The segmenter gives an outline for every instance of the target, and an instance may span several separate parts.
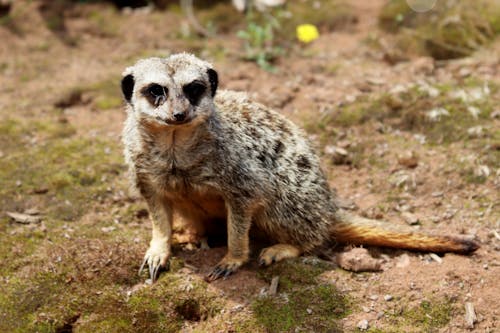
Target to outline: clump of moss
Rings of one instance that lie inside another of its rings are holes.
[[[316,277],[331,267],[327,262],[321,260],[315,261],[315,265],[313,265],[306,263],[301,259],[295,259],[293,260],[287,260],[276,263],[260,271],[259,272],[259,277],[263,279],[267,282],[270,282],[274,276],[280,276],[280,284],[281,288],[285,288],[287,290],[298,284],[314,284],[316,281]]]
[[[280,294],[276,296],[266,296],[258,298],[252,303],[252,309],[258,321],[269,330],[278,332],[291,331],[297,328],[307,331],[323,331],[340,332],[341,330],[337,320],[347,315],[349,306],[347,298],[339,293],[333,285],[327,284],[318,284],[316,277],[330,267],[328,263],[319,260],[313,264],[305,263],[301,259],[279,262],[260,273],[262,278],[269,282],[276,274],[280,277],[279,288]]]
[[[446,143],[458,141],[467,137],[467,131],[470,127],[488,123],[490,120],[489,116],[493,109],[495,97],[488,96],[472,101],[466,101],[454,95],[457,91],[466,94],[467,89],[481,92],[485,89],[483,85],[488,86],[489,94],[496,96],[497,87],[493,84],[479,83],[471,83],[470,87],[464,89],[455,85],[451,86],[443,84],[434,88],[438,95],[432,94],[421,87],[414,87],[406,91],[396,94],[384,94],[359,98],[356,102],[344,106],[334,112],[326,114],[320,122],[323,128],[333,125],[346,127],[360,124],[374,120],[380,121],[399,129],[425,134],[430,143]],[[470,111],[479,110],[479,114]]]
[[[91,140],[72,136],[74,129],[67,125],[49,121],[45,122],[24,123],[19,120],[7,120],[6,125],[7,131],[0,134],[0,142],[12,143],[16,145],[5,150],[6,155],[0,161],[0,176],[4,181],[0,193],[2,206],[14,210],[25,209],[30,207],[23,207],[27,197],[42,191],[47,194],[37,197],[40,206],[47,207],[45,213],[49,216],[58,220],[73,220],[84,212],[89,201],[98,200],[107,194],[110,185],[110,181],[123,171],[122,158],[116,142],[95,139]],[[23,144],[32,138],[37,138],[38,144]]]
[[[293,289],[282,297],[263,297],[258,299],[252,304],[252,308],[259,321],[271,331],[279,332],[292,331],[299,327],[305,331],[326,332],[342,332],[337,320],[347,315],[347,302],[344,296],[340,295],[334,286],[330,285],[318,285]]]
[[[395,310],[393,310],[385,313],[389,315],[389,320],[394,328],[387,328],[386,332],[398,332],[412,330],[410,331],[438,332],[440,327],[441,328],[448,324],[454,311],[454,305],[452,301],[448,299],[443,300],[424,300],[417,306],[406,309],[403,307],[399,307]]]
[[[433,9],[423,13],[412,10],[406,0],[392,0],[385,5],[379,16],[380,26],[387,31],[398,33],[399,37],[396,44],[405,51],[409,52],[422,50],[437,59],[449,59],[467,56],[488,43],[500,33],[500,6],[497,2],[483,0],[472,2],[466,0],[438,1]],[[413,46],[415,50],[408,49]]]

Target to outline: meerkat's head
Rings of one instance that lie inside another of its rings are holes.
[[[218,84],[218,77],[217,73],[208,62],[203,61],[190,54],[183,53],[173,55],[167,58],[150,58],[138,61],[135,65],[126,69],[121,84],[123,95],[131,110],[139,120],[147,121],[166,126],[178,126],[186,124],[194,124],[203,122],[214,110],[213,100]]]

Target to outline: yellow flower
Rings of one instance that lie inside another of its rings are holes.
[[[319,33],[317,27],[311,24],[302,24],[298,26],[297,25],[296,31],[297,37],[301,42],[305,43],[309,43],[313,41],[319,37]]]

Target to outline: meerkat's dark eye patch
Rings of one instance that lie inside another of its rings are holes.
[[[164,103],[167,97],[168,92],[167,88],[158,84],[152,84],[142,90],[142,94],[146,97],[151,104],[155,106],[158,106]]]
[[[188,99],[191,104],[193,105],[197,105],[201,97],[205,92],[207,88],[206,87],[204,83],[200,81],[195,81],[183,86],[183,91],[185,95]]]

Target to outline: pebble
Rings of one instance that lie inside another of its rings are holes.
[[[313,312],[312,309],[308,308],[307,307],[306,311],[310,316]]]
[[[465,305],[465,320],[468,328],[472,329],[473,327],[474,329],[474,323],[478,322],[477,321],[477,317],[475,313],[473,304],[469,302],[466,302]]]
[[[370,294],[369,299],[375,301],[377,300],[379,296],[377,295],[371,295]]]
[[[419,218],[415,215],[409,212],[403,212],[402,215],[402,217],[407,224],[412,225],[416,225],[420,223]]]
[[[384,295],[384,299],[385,301],[389,301],[393,300],[393,296],[389,294],[385,294],[387,295]]]
[[[102,232],[107,233],[111,232],[117,229],[115,228],[117,227],[111,226],[107,227],[102,227],[101,230]]]
[[[407,253],[403,254],[398,257],[397,256],[396,267],[398,268],[402,268],[407,267],[410,263],[410,258]]]
[[[364,319],[362,320],[357,323],[357,327],[361,330],[368,330],[369,326],[369,324],[368,320]]]
[[[240,304],[238,304],[234,306],[231,310],[231,312],[237,312],[241,311],[244,307],[244,305]]]
[[[438,256],[438,255],[434,253],[431,253],[429,254],[430,258],[431,258],[435,261],[440,264],[443,262],[442,258]]]
[[[324,153],[327,155],[331,156],[332,160],[333,163],[338,165],[339,164],[346,164],[350,163],[350,160],[349,155],[347,150],[337,146],[329,145],[324,148]]]
[[[414,168],[418,166],[418,158],[415,153],[416,152],[410,151],[408,151],[403,154],[398,156],[398,163],[403,166],[409,168]]]
[[[274,276],[272,279],[268,292],[269,295],[276,295],[279,282],[279,276]]]

